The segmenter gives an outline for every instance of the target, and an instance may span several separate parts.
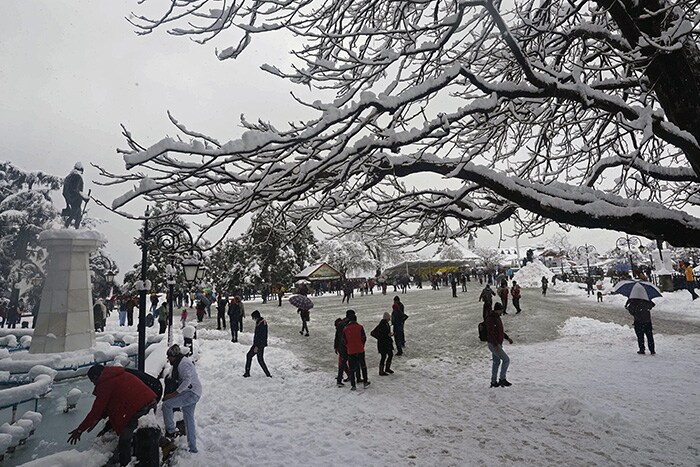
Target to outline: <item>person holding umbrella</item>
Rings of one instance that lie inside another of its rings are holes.
[[[655,305],[649,298],[644,288],[640,286],[634,286],[625,307],[634,319],[633,325],[637,337],[639,349],[638,354],[645,354],[645,337],[646,335],[647,344],[651,355],[655,355],[655,345],[653,335],[653,330],[650,311]]]
[[[662,296],[658,288],[649,282],[641,281],[620,281],[611,292],[624,295],[628,297],[625,307],[634,319],[634,329],[637,336],[639,349],[638,354],[645,354],[645,335],[647,345],[651,355],[655,355],[655,347],[650,310],[655,306],[651,299]]]

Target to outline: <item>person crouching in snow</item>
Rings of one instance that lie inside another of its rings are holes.
[[[157,394],[135,375],[126,371],[122,366],[115,366],[105,367],[97,363],[89,369],[87,376],[95,386],[93,393],[96,397],[90,411],[78,427],[70,432],[69,443],[76,444],[84,431],[91,431],[102,418],[107,417],[111,426],[119,437],[117,448],[108,465],[112,465],[118,461],[120,466],[126,466],[131,462],[132,444],[132,439],[140,417],[156,406]]]
[[[504,331],[503,324],[501,318],[503,308],[500,303],[496,303],[492,311],[486,316],[485,323],[487,331],[487,337],[488,347],[492,354],[492,358],[493,362],[492,367],[491,383],[490,387],[507,387],[513,385],[507,381],[506,376],[510,361],[509,357],[503,349],[503,342],[505,338],[510,344],[514,343]],[[500,365],[500,377],[497,382],[497,377],[499,372]]]

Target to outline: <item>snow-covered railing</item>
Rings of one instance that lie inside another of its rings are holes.
[[[16,447],[25,443],[27,438],[35,432],[37,426],[41,423],[43,416],[36,411],[26,411],[18,420],[13,419],[12,423],[5,423],[0,426],[0,461],[4,460],[5,453],[10,453],[14,452]]]

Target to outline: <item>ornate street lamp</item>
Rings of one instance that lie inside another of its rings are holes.
[[[115,276],[119,271],[119,269],[115,262],[113,262],[110,258],[106,256],[101,253],[99,253],[94,256],[90,259],[95,269],[92,270],[97,274],[102,275],[107,285],[109,286],[113,285]]]
[[[143,371],[145,364],[145,339],[146,295],[151,283],[146,278],[148,268],[148,254],[149,248],[164,252],[170,256],[170,263],[166,268],[166,282],[168,286],[168,345],[172,344],[172,330],[174,287],[176,280],[175,261],[184,253],[191,253],[196,247],[191,234],[187,228],[180,224],[173,222],[164,222],[157,225],[151,230],[149,226],[149,212],[148,207],[145,214],[143,233],[142,238],[137,241],[142,249],[141,276],[139,294],[138,354],[138,369]]]
[[[577,253],[580,257],[585,256],[587,264],[587,275],[590,279],[590,267],[589,260],[592,254],[596,253],[596,248],[592,245],[586,244],[577,248]]]
[[[633,236],[630,236],[626,234],[625,237],[621,237],[617,239],[616,244],[617,248],[621,250],[626,246],[628,250],[630,264],[632,277],[634,278],[634,266],[632,254],[632,248],[638,249],[642,244],[641,240],[637,237]]]

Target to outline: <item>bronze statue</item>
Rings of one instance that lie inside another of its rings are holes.
[[[83,194],[82,190],[84,186],[82,176],[84,170],[81,162],[76,162],[73,169],[64,180],[62,194],[66,201],[67,206],[61,213],[65,220],[65,227],[67,228],[73,223],[75,228],[79,229],[82,218],[82,205],[83,201],[87,201],[89,197]]]

